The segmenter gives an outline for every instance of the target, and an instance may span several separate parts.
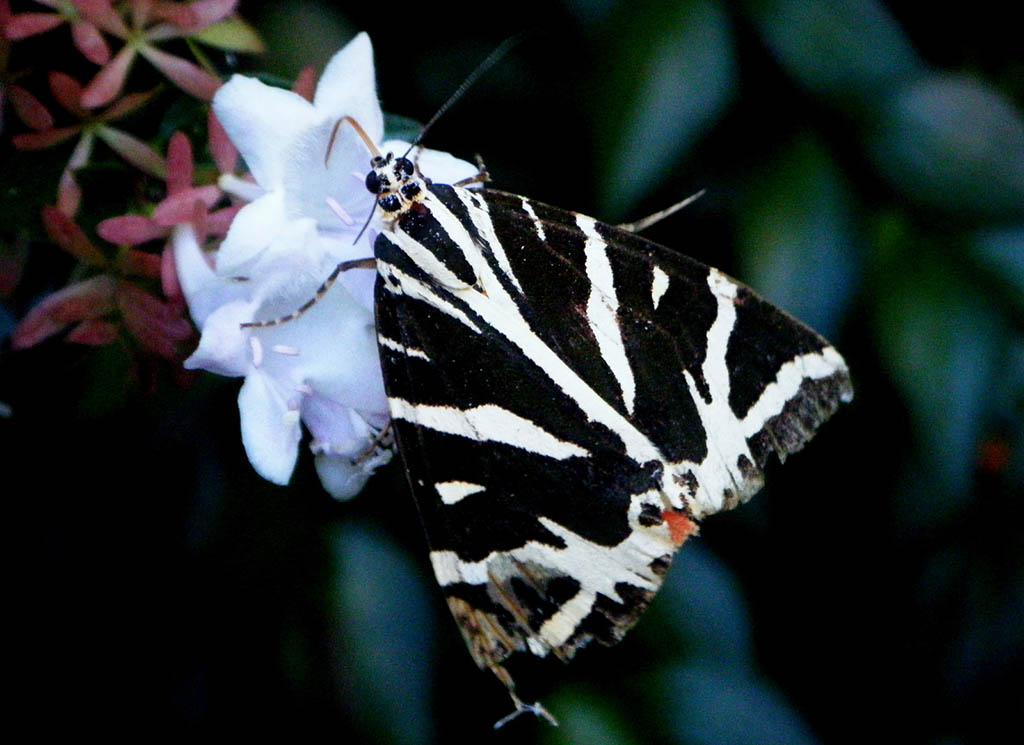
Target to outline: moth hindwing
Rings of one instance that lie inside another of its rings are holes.
[[[800,448],[852,392],[845,361],[822,337],[720,272],[635,235],[586,217],[498,191],[429,183],[404,158],[376,158],[369,183],[386,215],[374,248],[379,273],[375,298],[379,345],[393,428],[426,531],[433,568],[475,661],[501,678],[522,709],[503,661],[516,650],[568,659],[591,638],[611,645],[631,627],[659,588],[674,552],[704,517],[747,500],[762,486],[762,468],[774,452],[781,459]]]

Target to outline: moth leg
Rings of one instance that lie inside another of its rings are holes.
[[[455,182],[452,186],[465,187],[477,183],[487,183],[491,180],[490,175],[481,156],[478,154],[474,157],[479,171],[473,176]]]
[[[503,726],[508,722],[522,714],[528,712],[545,719],[554,726],[558,726],[559,724],[556,718],[547,711],[539,701],[532,704],[527,704],[523,702],[510,690],[511,697],[516,708],[513,712],[494,723],[494,729],[498,729]]]
[[[631,232],[637,233],[666,218],[683,208],[691,204],[705,194],[706,190],[702,189],[696,193],[667,208],[652,214],[635,222],[618,224],[616,227]]]
[[[240,324],[242,328],[262,328],[274,326],[295,320],[306,312],[322,298],[335,282],[342,272],[356,268],[376,268],[376,260],[371,258],[346,261],[339,263],[318,289],[312,298],[290,314],[269,321],[248,322]]]

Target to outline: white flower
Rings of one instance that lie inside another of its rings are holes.
[[[243,323],[287,317],[314,296],[326,277],[341,261],[371,257],[377,223],[355,240],[374,204],[363,182],[371,157],[351,126],[337,123],[344,116],[355,118],[375,143],[383,138],[383,117],[376,96],[370,38],[361,33],[329,62],[311,103],[296,94],[236,74],[214,97],[214,111],[249,168],[256,184],[231,177],[222,178],[222,188],[251,201],[236,216],[210,267],[188,225],[175,228],[174,239],[177,270],[192,316],[202,333],[199,346],[185,366],[245,378],[239,397],[242,437],[249,460],[262,476],[276,483],[288,483],[296,461],[303,422],[310,431],[320,481],[333,496],[344,499],[358,493],[375,468],[389,460],[392,452],[378,440],[389,421],[373,321],[374,270],[358,269],[343,272],[330,290],[299,318],[264,328],[243,328]],[[436,181],[453,182],[476,173],[474,165],[428,149],[418,156],[419,168]],[[405,152],[408,143],[384,142],[381,151]]]

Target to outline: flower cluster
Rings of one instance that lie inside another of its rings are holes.
[[[304,70],[291,92],[237,74],[226,84],[204,69],[155,47],[159,42],[185,36],[203,41],[226,38],[224,33],[203,36],[235,10],[234,0],[194,0],[186,3],[137,0],[115,6],[108,0],[43,2],[55,12],[11,14],[6,0],[0,0],[0,20],[8,40],[69,26],[75,47],[101,68],[86,85],[58,70],[48,76],[51,96],[74,121],[63,123],[13,77],[7,96],[27,130],[13,136],[15,148],[28,151],[76,142],[57,189],[55,204],[44,208],[41,219],[52,241],[80,261],[79,280],[41,300],[26,313],[11,337],[16,350],[58,335],[69,342],[96,346],[130,339],[132,351],[191,369],[244,378],[238,399],[243,444],[254,468],[271,482],[287,484],[294,469],[304,428],[310,432],[317,471],[327,491],[339,499],[356,495],[375,468],[390,459],[389,417],[379,364],[373,313],[374,270],[352,268],[324,292],[323,282],[341,261],[370,258],[377,229],[373,197],[363,185],[370,158],[366,145],[341,118],[352,117],[382,150],[405,151],[409,143],[384,141],[384,118],[377,100],[372,50],[368,37],[361,33],[330,61],[315,89],[311,70]],[[213,163],[196,163],[190,140],[179,131],[169,139],[165,157],[116,122],[155,100],[152,91],[121,94],[133,59],[143,56],[185,92],[212,103],[207,122],[207,144]],[[164,180],[164,198],[139,212],[99,219],[94,239],[76,221],[84,198],[75,175],[90,161],[96,142],[103,142],[151,180]],[[437,151],[419,150],[418,165],[437,180],[456,181],[476,173],[474,165]],[[237,50],[256,48],[247,31],[233,41]],[[111,52],[109,39],[125,42],[119,51]],[[263,326],[251,325],[291,316],[288,320]],[[237,171],[240,153],[249,172]],[[294,313],[315,297],[316,301],[302,314]],[[198,344],[185,310],[199,332]]]
[[[273,88],[251,78],[235,76],[214,96],[214,111],[251,170],[255,185],[227,175],[221,178],[222,187],[249,201],[237,214],[211,265],[202,253],[190,226],[182,226],[174,235],[177,269],[192,316],[203,332],[198,348],[185,366],[246,378],[239,396],[243,442],[252,464],[266,479],[285,484],[295,465],[302,421],[310,432],[317,470],[326,489],[339,499],[356,494],[376,467],[390,459],[391,451],[381,439],[389,420],[378,358],[372,306],[375,271],[364,269],[347,270],[309,310],[296,318],[258,329],[242,325],[286,317],[317,294],[326,276],[342,261],[371,257],[374,228],[362,230],[375,204],[363,181],[370,162],[366,147],[350,126],[337,126],[343,115],[356,119],[375,143],[383,139],[383,117],[376,95],[372,49],[368,37],[361,33],[330,61],[310,102],[297,93]],[[458,180],[476,172],[474,165],[437,151],[423,150],[418,158],[422,168],[439,179]],[[380,148],[405,151],[408,143],[384,142]]]

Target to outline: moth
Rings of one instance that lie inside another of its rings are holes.
[[[517,651],[567,660],[591,640],[613,645],[636,622],[659,588],[677,549],[707,516],[746,501],[761,488],[765,463],[797,451],[853,392],[847,366],[837,351],[819,335],[721,272],[623,229],[495,189],[431,183],[408,157],[382,154],[351,119],[373,156],[366,184],[383,213],[383,228],[374,243],[376,321],[381,362],[394,435],[426,533],[433,569],[473,659],[507,686],[517,711],[547,712],[521,701],[503,661]]]

